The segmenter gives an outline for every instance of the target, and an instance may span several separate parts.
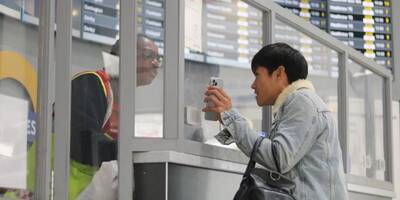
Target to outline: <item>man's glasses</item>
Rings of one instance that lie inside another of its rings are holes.
[[[145,59],[151,60],[152,61],[156,61],[158,62],[158,66],[161,67],[162,63],[162,56],[158,55],[154,50],[153,52],[153,49],[148,48],[144,48],[142,52],[143,55]]]

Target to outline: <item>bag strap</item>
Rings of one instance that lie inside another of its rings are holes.
[[[254,159],[255,155],[255,154],[261,143],[264,138],[265,137],[258,137],[258,138],[253,146],[253,147],[250,157],[249,162],[246,168],[246,170],[243,176],[245,177],[249,176],[250,172],[255,168],[255,163],[256,163]]]
[[[247,176],[249,176],[250,172],[255,168],[255,164],[256,164],[255,160],[254,160],[256,152],[258,149],[264,137],[258,137],[253,147],[250,157],[249,162],[246,168],[246,170],[244,174],[245,178]],[[274,173],[275,176],[279,176],[281,175],[281,171],[280,166],[277,160],[277,154],[275,145],[271,145],[272,153],[273,158],[278,172],[278,174]]]
[[[277,159],[277,153],[276,146],[272,144],[271,146],[272,154],[277,170],[280,175],[281,173],[281,171],[280,166]]]

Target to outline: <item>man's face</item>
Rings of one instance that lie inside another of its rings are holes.
[[[138,41],[137,63],[137,84],[138,86],[143,85],[147,85],[151,83],[153,81],[157,74],[157,70],[160,66],[160,64],[158,60],[158,48],[155,44],[155,43],[146,38],[142,39]]]
[[[256,99],[258,106],[260,106],[273,105],[278,96],[282,90],[277,77],[277,70],[275,70],[270,76],[267,68],[259,66],[256,70],[255,74],[255,79],[251,86],[251,88],[255,90],[254,91],[256,95]]]

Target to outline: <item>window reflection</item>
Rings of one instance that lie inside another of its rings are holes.
[[[226,1],[220,0],[213,1],[203,0],[185,0],[185,80],[184,84],[185,118],[185,138],[191,140],[197,141],[213,145],[219,145],[213,136],[217,134],[221,128],[218,122],[204,120],[204,113],[200,111],[204,106],[203,100],[204,92],[209,81],[210,77],[221,77],[224,81],[224,90],[231,95],[233,105],[244,115],[248,117],[248,120],[256,131],[261,129],[261,113],[262,109],[257,106],[250,85],[254,78],[250,68],[250,62],[254,54],[261,48],[262,42],[262,12],[255,8],[241,1],[235,0]],[[227,146],[232,148],[235,146]]]
[[[338,53],[306,35],[301,32],[278,20],[276,20],[275,29],[275,40],[278,42],[285,42],[302,53],[307,61],[308,65],[308,79],[312,81],[317,93],[324,101],[337,119],[338,107],[338,78],[339,74],[338,69]]]
[[[349,116],[349,165],[350,173],[353,174],[380,180],[387,180],[385,174],[386,170],[385,151],[384,141],[386,137],[385,136],[383,126],[383,95],[384,83],[383,78],[363,68],[358,64],[351,60],[349,62]]]

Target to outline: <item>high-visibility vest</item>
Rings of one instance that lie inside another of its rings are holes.
[[[95,90],[100,94],[102,93],[97,90],[102,91],[107,105],[101,105],[101,107],[106,107],[106,111],[104,116],[97,116],[101,122],[100,133],[93,133],[95,134],[104,135],[105,140],[108,140],[115,143],[116,141],[118,131],[115,127],[118,123],[118,106],[114,105],[113,100],[113,95],[108,75],[103,69],[98,71],[88,71],[82,72],[74,76],[72,83],[80,78],[90,77],[89,80],[95,80],[99,81],[95,83],[89,82],[86,84],[78,85],[78,90],[82,87],[89,87],[90,90]],[[99,165],[84,163],[86,161],[71,159],[70,163],[69,192],[69,200],[76,199],[78,196],[86,187],[91,181]],[[36,161],[36,143],[34,142],[28,151],[28,175],[27,180],[29,191],[34,191]],[[52,168],[53,170],[54,152],[54,137],[52,137],[51,158]],[[71,96],[72,100],[81,99],[85,98],[84,94],[83,96]],[[97,85],[101,85],[101,88],[90,88],[90,84]],[[88,104],[96,105],[97,102],[88,102]],[[75,114],[71,111],[71,119]],[[74,88],[70,94],[74,95]],[[72,146],[75,141],[71,140],[71,144]],[[73,106],[70,110],[74,111]],[[73,133],[77,135],[81,133]],[[79,122],[73,122],[78,124]]]

